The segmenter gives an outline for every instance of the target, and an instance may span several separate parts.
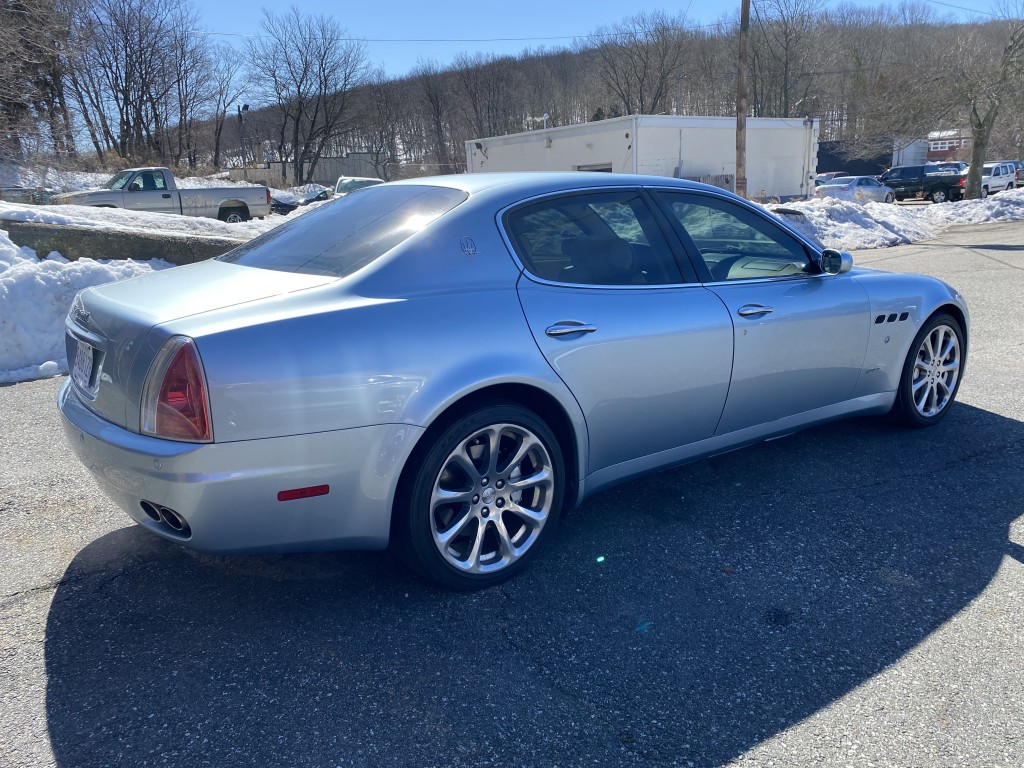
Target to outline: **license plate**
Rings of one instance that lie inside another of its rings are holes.
[[[92,377],[94,351],[93,347],[84,341],[77,340],[77,350],[72,372],[72,377],[77,384],[84,389],[89,389]]]

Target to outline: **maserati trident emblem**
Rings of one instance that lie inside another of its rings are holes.
[[[467,256],[475,256],[478,252],[477,247],[473,239],[467,236],[461,239],[460,246],[463,252]]]

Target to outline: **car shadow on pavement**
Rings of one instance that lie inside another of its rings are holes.
[[[1024,424],[959,403],[943,423],[930,430],[902,430],[874,418],[839,423],[646,478],[600,493],[563,521],[559,537],[526,572],[507,584],[480,593],[454,594],[421,583],[379,552],[260,557],[212,557],[193,554],[133,526],[107,535],[81,550],[64,575],[50,608],[45,641],[48,727],[57,764],[68,768],[106,765],[389,766],[722,764],[822,709],[893,664],[983,593],[1007,555],[1020,559],[1024,550],[1008,538],[1024,489]]]

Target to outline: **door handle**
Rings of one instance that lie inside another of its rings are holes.
[[[548,327],[545,331],[546,335],[555,338],[575,334],[591,333],[597,330],[597,326],[584,324],[577,321],[563,321]]]
[[[168,198],[168,199],[172,196],[168,193],[164,193],[163,195],[162,193],[162,198]]]
[[[762,305],[745,305],[736,312],[743,317],[751,317],[763,315],[770,313],[775,310],[771,307]]]

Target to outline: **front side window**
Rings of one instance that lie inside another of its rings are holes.
[[[450,188],[412,185],[378,185],[365,188],[359,194],[347,195],[288,222],[218,258],[223,261],[249,266],[288,272],[344,277],[371,263],[467,199],[466,192]]]
[[[571,284],[617,286],[679,284],[682,279],[671,250],[639,191],[624,191],[576,194],[552,198],[510,211],[505,218],[506,230],[521,262],[530,273],[542,279]]]
[[[672,215],[692,241],[713,281],[739,280],[789,277],[820,273],[801,243],[774,223],[731,201],[709,196],[680,193],[660,192],[660,196],[666,203]]]

